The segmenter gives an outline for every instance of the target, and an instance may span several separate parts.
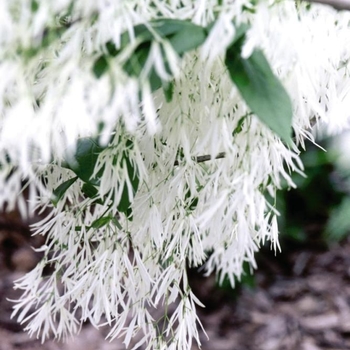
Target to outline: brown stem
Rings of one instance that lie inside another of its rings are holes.
[[[314,3],[318,3],[328,5],[338,10],[350,10],[350,0],[305,0],[305,2]]]
[[[214,159],[220,159],[225,157],[225,152],[221,152],[214,158],[213,159],[210,155],[206,155],[200,156],[195,157],[195,161],[198,163],[204,162],[207,161]],[[178,160],[175,160],[174,165],[174,166],[178,166],[180,164]]]

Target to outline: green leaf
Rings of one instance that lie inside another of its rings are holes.
[[[169,18],[164,18],[162,19],[158,19],[151,21],[152,28],[157,31],[157,33],[163,37],[168,37],[177,33],[181,31],[186,31],[190,32],[193,28],[200,28],[204,30],[204,27],[199,26],[190,21],[186,20],[175,19]]]
[[[138,77],[140,75],[149,55],[150,49],[153,41],[157,39],[153,32],[156,32],[162,39],[167,39],[179,56],[198,47],[205,41],[207,34],[206,29],[188,21],[169,19],[161,19],[150,22],[152,30],[142,24],[134,27],[135,36],[142,42],[136,48],[134,53],[122,68],[128,75]],[[162,81],[153,68],[149,72],[148,78],[153,92],[162,87]],[[106,49],[111,56],[115,56],[118,52],[112,42],[106,43]],[[130,41],[127,34],[122,34],[121,47],[125,47]],[[165,54],[162,49],[163,59],[167,73],[171,74]]]
[[[186,20],[182,20],[167,18],[159,19],[154,20],[149,23],[152,28],[152,30],[156,32],[160,37],[165,38],[174,35],[180,31],[185,30],[190,31],[194,27],[205,29],[202,27],[198,26],[191,22]],[[134,32],[135,36],[145,42],[147,41],[150,42],[154,40],[154,36],[153,32],[149,28],[149,26],[145,26],[143,23],[134,27]],[[123,43],[125,44],[125,37],[124,39]],[[126,32],[125,34],[127,37],[128,35]]]
[[[103,205],[103,199],[99,198],[98,197],[98,189],[90,182],[86,183],[84,183],[81,189],[85,197],[89,198],[94,199],[93,203]],[[98,182],[97,180],[96,182]]]
[[[153,40],[154,36],[154,34],[149,30],[149,26],[145,26],[144,24],[139,24],[134,27],[134,34],[136,38],[141,39],[141,42],[150,42]],[[129,34],[127,33],[125,33],[125,37],[128,40],[124,41],[126,39],[122,38],[122,42],[124,45],[129,43],[130,41]],[[150,24],[152,27],[152,22]]]
[[[36,13],[37,12],[39,8],[39,4],[38,1],[34,0],[32,0],[31,3],[31,11],[32,13]]]
[[[93,185],[90,183],[84,183],[82,187],[82,191],[85,196],[89,198],[93,198],[97,196],[98,192],[97,188]]]
[[[150,43],[148,42],[142,44],[138,46],[134,53],[126,63],[123,67],[124,71],[129,75],[138,77],[140,74],[145,64],[149,54],[150,48]]]
[[[115,57],[118,53],[119,52],[116,47],[114,43],[112,41],[108,41],[106,44],[106,48],[109,55],[113,57]]]
[[[95,220],[90,226],[90,228],[98,229],[110,223],[111,222],[120,230],[122,230],[122,226],[121,225],[115,216],[110,216],[103,216]]]
[[[54,198],[51,200],[54,206],[55,204],[55,207],[62,198],[66,192],[70,187],[78,178],[77,176],[76,176],[64,182],[55,189],[53,190],[53,194]]]
[[[130,211],[131,199],[130,201],[129,195],[128,188],[126,184],[124,184],[122,195],[119,203],[117,207],[119,212],[124,213],[128,216],[130,216]],[[138,188],[139,182],[139,178],[137,172],[128,158],[125,154],[124,158],[127,168],[128,175],[132,186],[133,192],[134,196]]]
[[[92,70],[95,76],[95,77],[99,79],[108,69],[108,62],[105,56],[103,55],[102,55],[95,61],[93,65]]]
[[[151,22],[152,28],[163,38],[167,38],[179,56],[183,55],[186,52],[193,50],[200,46],[205,40],[207,36],[207,32],[205,28],[197,25],[189,21],[166,18],[157,20]],[[152,40],[152,38],[148,40]]]
[[[245,23],[243,23],[238,26],[238,27],[235,28],[235,36],[233,42],[230,44],[232,45],[239,41],[243,39],[243,40],[245,39],[245,35],[248,30],[249,28],[250,30],[250,25]],[[238,44],[241,46],[241,43]]]
[[[150,31],[150,27],[143,24],[138,25],[134,27],[134,33],[135,37],[142,41],[140,43],[150,43],[156,39],[154,32],[163,39],[168,38],[168,39],[178,35],[180,36],[174,39],[174,44],[178,45],[179,48],[183,47],[187,47],[186,51],[192,50],[200,45],[205,40],[207,33],[206,28],[197,25],[189,21],[166,18],[162,19],[158,19],[150,22],[149,24],[152,28]],[[124,32],[121,37],[121,48],[125,48],[130,42],[130,40],[128,32]],[[109,41],[106,45],[108,52],[113,56],[117,54],[117,51],[114,44]],[[185,41],[181,44],[181,39]],[[184,49],[181,49],[183,54]]]
[[[154,69],[153,67],[149,75],[149,80],[152,93],[153,92],[157,90],[162,87],[162,81],[157,74]]]
[[[174,35],[169,38],[170,43],[179,56],[181,56],[185,53],[189,51],[193,50],[200,46],[205,41],[206,37],[206,33],[204,28],[193,24],[189,25],[186,23],[183,28],[177,31]]]
[[[93,173],[97,161],[98,155],[105,149],[99,145],[95,139],[89,138],[80,138],[77,143],[76,150],[75,154],[68,158],[67,162],[64,166],[70,169],[82,180],[87,183],[92,182],[90,179]]]
[[[350,197],[346,197],[341,201],[340,205],[331,210],[329,219],[327,223],[325,232],[326,234],[326,239],[330,242],[337,242],[349,236],[350,228]]]
[[[174,84],[172,81],[163,85],[163,90],[165,98],[168,103],[172,101],[173,96],[174,92]]]
[[[232,134],[233,137],[240,133],[242,131],[243,127],[243,125],[247,117],[247,115],[246,115],[242,117],[241,117],[238,122],[237,125],[233,131]]]
[[[112,217],[111,221],[113,222],[116,227],[120,230],[124,229],[123,228],[120,223],[116,218],[117,217]]]
[[[235,44],[228,49],[225,62],[232,80],[237,87],[241,95],[249,107],[255,115],[288,144],[291,144],[291,127],[293,110],[289,96],[280,81],[274,74],[268,62],[261,50],[255,50],[250,57],[246,59],[241,57],[241,50],[242,40],[238,40]]]
[[[92,228],[98,229],[108,224],[112,219],[112,217],[110,216],[103,216],[92,222],[93,223],[89,226]]]

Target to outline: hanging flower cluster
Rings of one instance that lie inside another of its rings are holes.
[[[83,322],[87,320],[97,327],[102,324],[110,325],[109,339],[123,336],[125,345],[150,349],[191,349],[193,339],[200,345],[196,305],[202,305],[191,291],[186,273],[187,267],[202,267],[207,274],[215,272],[220,282],[227,277],[233,286],[242,273],[244,261],[255,267],[254,253],[268,240],[274,249],[279,249],[276,210],[267,195],[273,199],[283,180],[293,187],[290,171],[303,172],[297,149],[304,146],[304,138],[312,139],[311,128],[315,122],[324,121],[333,132],[348,126],[350,106],[349,60],[350,46],[350,15],[325,7],[290,1],[206,0],[74,0],[4,0],[0,5],[0,207],[10,209],[17,205],[25,216],[36,210],[47,216],[33,226],[33,233],[47,237],[46,245],[40,249],[45,256],[37,266],[14,285],[24,292],[15,305],[13,314],[29,333],[45,339],[52,335],[59,338],[78,332]],[[167,309],[161,319],[154,318],[153,309]],[[27,186],[29,190],[28,204],[21,193]]]

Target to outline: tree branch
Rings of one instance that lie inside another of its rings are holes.
[[[350,10],[350,0],[305,0],[305,2],[314,3],[316,3],[328,5],[338,10]]]
[[[198,156],[194,158],[197,163],[199,163],[207,161],[214,159],[218,159],[225,158],[225,152],[219,152],[215,158],[213,158],[209,155],[206,155]],[[177,160],[175,160],[174,165],[175,166],[177,166],[181,163]]]

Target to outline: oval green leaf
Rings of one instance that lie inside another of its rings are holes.
[[[269,64],[262,51],[256,49],[250,57],[246,59],[241,57],[241,47],[242,41],[240,40],[228,49],[225,61],[227,67],[232,81],[237,87],[241,95],[253,113],[272,130],[284,141],[289,145],[291,142],[291,129],[293,110],[290,98],[282,84],[274,74]]]

